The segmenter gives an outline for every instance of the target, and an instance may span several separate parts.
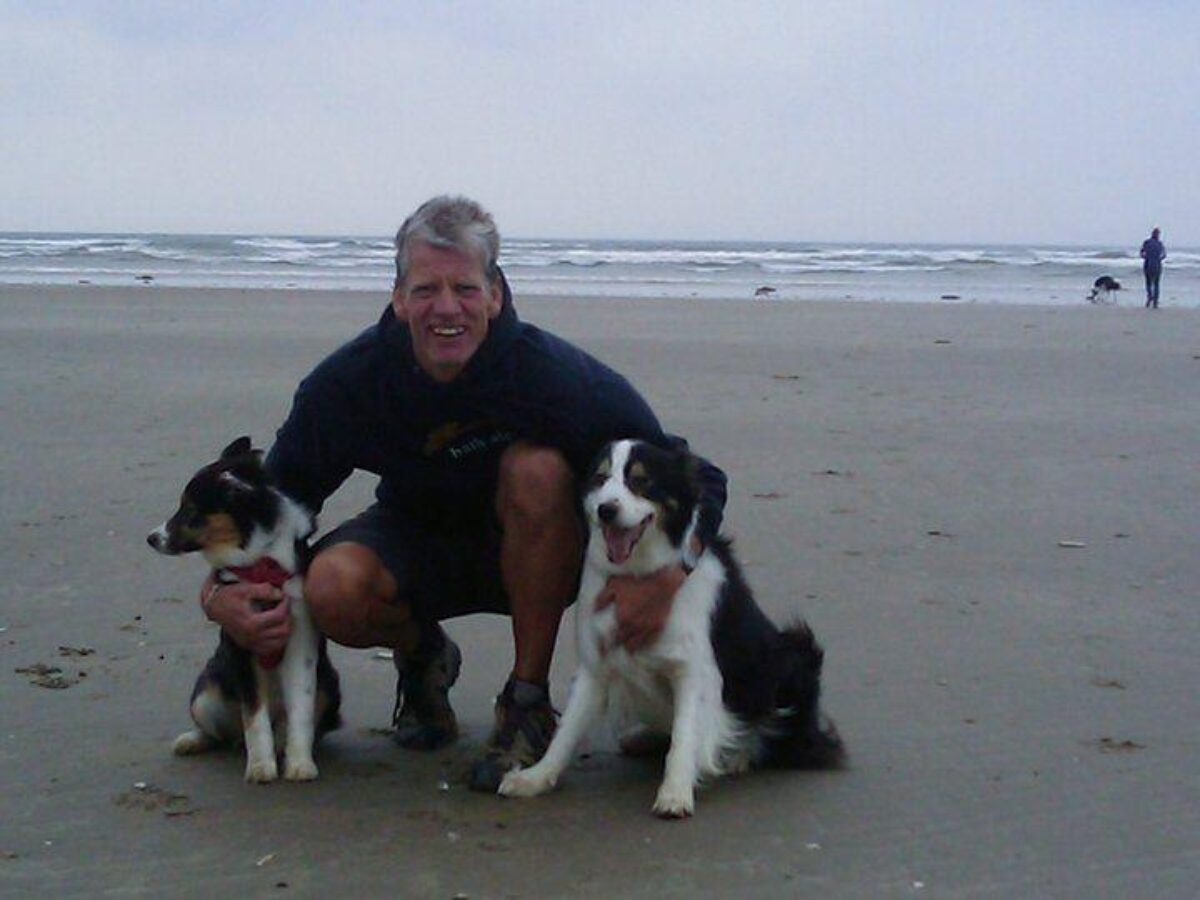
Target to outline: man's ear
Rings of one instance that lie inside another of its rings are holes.
[[[498,277],[489,285],[490,293],[487,309],[488,319],[494,319],[500,314],[503,304],[503,280]]]
[[[391,300],[391,304],[394,314],[399,321],[408,322],[408,312],[405,303],[405,297],[403,285],[398,283],[394,286]]]

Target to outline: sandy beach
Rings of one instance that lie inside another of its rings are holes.
[[[776,619],[805,615],[826,647],[826,706],[844,734],[852,764],[840,773],[757,773],[704,788],[693,821],[661,823],[649,814],[659,769],[598,744],[551,796],[521,803],[468,793],[464,771],[491,727],[491,700],[511,664],[507,619],[480,617],[449,623],[466,659],[453,699],[466,733],[452,749],[425,756],[398,750],[386,734],[395,686],[391,662],[366,651],[334,650],[345,693],[345,726],[319,747],[320,782],[253,787],[242,783],[239,755],[174,759],[169,742],[187,723],[186,696],[216,637],[194,602],[204,564],[156,557],[144,536],[173,509],[185,478],[239,433],[268,444],[298,381],[322,356],[377,318],[383,294],[165,289],[0,287],[0,518],[6,538],[0,554],[0,896],[139,896],[664,897],[1193,897],[1200,880],[1200,620],[1197,536],[1200,310],[1126,308],[552,299],[517,300],[523,318],[562,334],[628,375],[665,423],[730,473],[727,520],[761,603]],[[373,481],[358,475],[326,507],[326,528],[368,501]],[[574,659],[569,616],[554,669],[554,698],[564,702]]]

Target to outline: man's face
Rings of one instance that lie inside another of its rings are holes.
[[[459,375],[486,338],[490,321],[500,313],[502,302],[501,282],[490,284],[485,275],[482,262],[471,254],[457,249],[436,247],[418,241],[409,247],[407,278],[394,290],[392,304],[396,316],[409,325],[415,359],[420,367],[436,381],[443,383],[450,382]]]

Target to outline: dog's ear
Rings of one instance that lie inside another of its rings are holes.
[[[225,460],[235,457],[247,455],[251,452],[252,446],[250,437],[243,435],[232,442],[222,451],[220,459]]]
[[[254,485],[242,479],[232,471],[222,471],[218,477],[218,483],[237,492],[248,493],[253,493],[255,489]]]
[[[700,470],[700,458],[689,450],[683,451],[685,459],[685,466],[689,479],[694,481],[698,478]]]
[[[688,481],[694,483],[698,477],[700,465],[700,460],[690,449],[686,443],[681,442],[670,447],[667,451],[670,457],[677,465]]]

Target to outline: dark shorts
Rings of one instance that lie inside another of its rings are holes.
[[[501,529],[493,516],[480,516],[479,520],[446,532],[420,525],[378,504],[374,504],[359,515],[343,523],[320,539],[313,549],[318,552],[340,543],[349,542],[364,545],[376,553],[399,587],[400,597],[411,605],[414,617],[426,621],[437,621],[480,612],[510,614],[510,606],[503,587],[500,568]]]

